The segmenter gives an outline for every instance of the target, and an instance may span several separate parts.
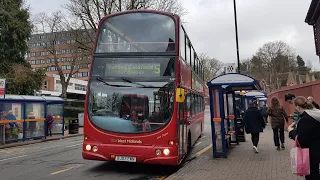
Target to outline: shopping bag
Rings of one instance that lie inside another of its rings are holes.
[[[17,136],[18,136],[18,135],[19,131],[18,133],[18,128],[16,127],[15,126],[12,130],[12,135]]]
[[[310,175],[310,161],[309,152],[309,148],[303,148],[299,147],[298,141],[296,136],[296,138],[294,142],[294,144],[291,150],[290,151],[291,165],[292,173],[299,176],[303,176]]]

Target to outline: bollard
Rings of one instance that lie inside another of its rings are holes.
[[[79,132],[79,120],[77,119],[72,119],[74,120],[69,120],[69,134],[78,134]]]

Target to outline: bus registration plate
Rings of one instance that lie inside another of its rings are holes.
[[[117,161],[132,162],[136,162],[136,157],[121,156],[116,156],[115,160]]]

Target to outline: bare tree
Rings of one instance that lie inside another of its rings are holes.
[[[293,72],[297,71],[297,63],[294,49],[283,41],[275,41],[266,43],[261,47],[258,50],[250,59],[242,63],[242,68],[245,69],[246,73],[254,77],[259,80],[264,79],[269,91],[280,88],[282,86],[286,85],[287,80],[289,72]]]
[[[285,82],[288,72],[293,71],[294,71],[296,66],[295,55],[294,49],[283,41],[273,41],[275,42],[270,42],[266,43],[260,48],[256,54],[256,57],[259,58],[263,65],[263,69],[267,70],[267,82],[272,90],[277,89],[281,87],[282,82]]]
[[[69,83],[71,77],[78,72],[82,65],[88,65],[90,59],[82,57],[87,57],[91,54],[86,50],[86,46],[89,46],[89,41],[86,37],[81,29],[81,24],[80,26],[66,18],[66,16],[59,11],[53,13],[49,16],[45,13],[37,14],[34,20],[35,28],[35,33],[41,33],[44,38],[41,39],[41,46],[45,51],[43,56],[46,56],[47,63],[49,59],[50,61],[48,68],[54,67],[53,70],[58,72],[60,79],[62,90],[61,97],[66,98],[67,96],[67,90]]]
[[[127,10],[140,9],[150,9],[166,11],[177,14],[183,16],[187,14],[187,10],[182,6],[182,0],[69,0],[69,3],[64,6],[69,12],[72,15],[77,19],[86,31],[91,43],[95,41],[91,31],[97,32],[98,25],[99,21],[105,16],[110,14]],[[87,49],[92,51],[92,45]]]
[[[200,64],[204,69],[204,79],[205,81],[209,81],[215,77],[219,71],[223,66],[223,63],[220,61],[216,59],[211,57],[208,55],[204,53],[201,53],[199,56]]]

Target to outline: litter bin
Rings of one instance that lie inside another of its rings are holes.
[[[74,120],[69,120],[69,134],[78,134],[79,132],[79,120],[77,119],[72,119]]]
[[[237,118],[237,123],[238,137],[239,142],[246,142],[245,134],[244,130],[242,133],[240,130],[240,129],[242,122],[242,118]]]

